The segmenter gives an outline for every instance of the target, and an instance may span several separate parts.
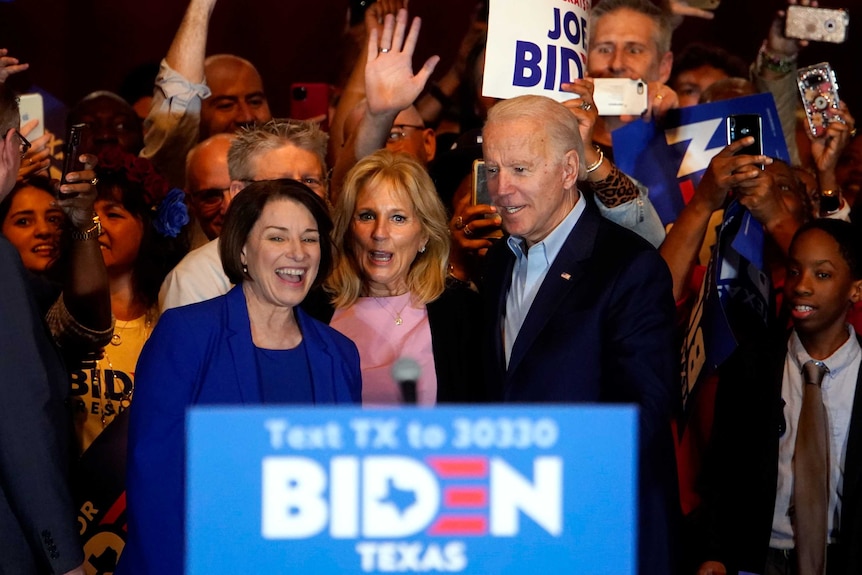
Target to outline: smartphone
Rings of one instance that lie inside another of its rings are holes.
[[[44,134],[44,106],[41,94],[35,93],[22,94],[19,98],[19,108],[22,126],[34,119],[38,120],[38,124],[30,133],[26,134],[27,139],[31,142],[40,137]]]
[[[741,114],[737,115],[729,115],[726,121],[727,143],[730,144],[743,138],[751,136],[755,139],[754,143],[743,148],[736,153],[736,155],[763,155],[762,121],[760,115],[756,114]],[[765,167],[761,165],[761,170]]]
[[[648,91],[646,81],[621,78],[595,78],[593,98],[595,105],[600,116],[642,115],[647,109]]]
[[[81,123],[72,125],[69,128],[64,146],[63,167],[61,180],[61,184],[67,184],[67,176],[69,173],[83,170],[84,165],[79,159],[81,152],[81,144],[83,133],[87,128],[86,124]]]
[[[816,138],[823,136],[828,128],[829,123],[836,120],[835,112],[839,109],[838,83],[834,72],[827,62],[800,69],[797,73],[797,81],[810,132]]]
[[[843,9],[833,9],[796,5],[788,5],[786,10],[785,33],[786,37],[820,42],[843,43],[846,39],[849,22],[849,13]]]
[[[472,205],[486,204],[490,205],[491,201],[487,184],[487,174],[484,160],[478,159],[473,161],[472,170],[472,197],[471,201]]]
[[[290,89],[291,98],[290,107],[290,115],[291,119],[304,120],[321,117],[328,118],[329,111],[333,93],[333,86],[325,83],[293,83]]]

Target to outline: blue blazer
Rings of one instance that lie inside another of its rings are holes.
[[[130,416],[127,481],[128,538],[116,574],[183,574],[184,563],[185,413],[189,406],[201,404],[229,404],[252,405],[262,403],[260,383],[248,313],[242,287],[237,286],[224,296],[196,304],[169,310],[162,317],[142,352],[137,365],[133,403],[129,410]],[[361,402],[361,379],[358,352],[352,341],[331,328],[313,319],[296,306],[295,312],[307,351],[316,402],[322,404],[352,404]]]
[[[634,403],[640,407],[639,554],[640,574],[668,575],[676,572],[673,548],[675,525],[679,518],[678,489],[670,423],[678,396],[679,349],[673,338],[675,309],[669,270],[657,251],[642,238],[602,217],[592,201],[587,201],[586,208],[550,267],[514,343],[507,368],[502,336],[506,302],[516,258],[503,240],[488,251],[483,290],[485,298],[485,372],[492,400],[508,402],[613,403]]]

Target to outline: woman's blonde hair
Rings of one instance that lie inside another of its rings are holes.
[[[424,305],[438,298],[444,291],[450,243],[446,211],[425,168],[410,155],[380,150],[359,161],[348,174],[335,210],[333,239],[338,249],[339,259],[325,285],[325,289],[333,295],[333,303],[337,309],[351,306],[357,298],[367,293],[359,264],[356,260],[353,248],[354,239],[351,228],[358,195],[364,189],[374,190],[386,183],[402,193],[411,202],[415,213],[428,240],[424,251],[417,254],[408,272],[407,283],[414,307]]]

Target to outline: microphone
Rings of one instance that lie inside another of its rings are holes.
[[[402,396],[402,404],[409,405],[415,405],[417,402],[417,383],[421,373],[421,369],[418,363],[414,359],[406,357],[401,357],[393,365],[391,371],[391,375],[398,385]]]

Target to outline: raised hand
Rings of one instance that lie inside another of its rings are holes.
[[[390,13],[385,16],[382,34],[375,28],[369,32],[368,47],[365,76],[368,111],[372,114],[395,113],[411,105],[422,91],[439,60],[437,55],[430,57],[418,72],[414,75],[412,61],[421,26],[420,18],[414,18],[407,33],[407,11],[401,8],[394,19]]]

